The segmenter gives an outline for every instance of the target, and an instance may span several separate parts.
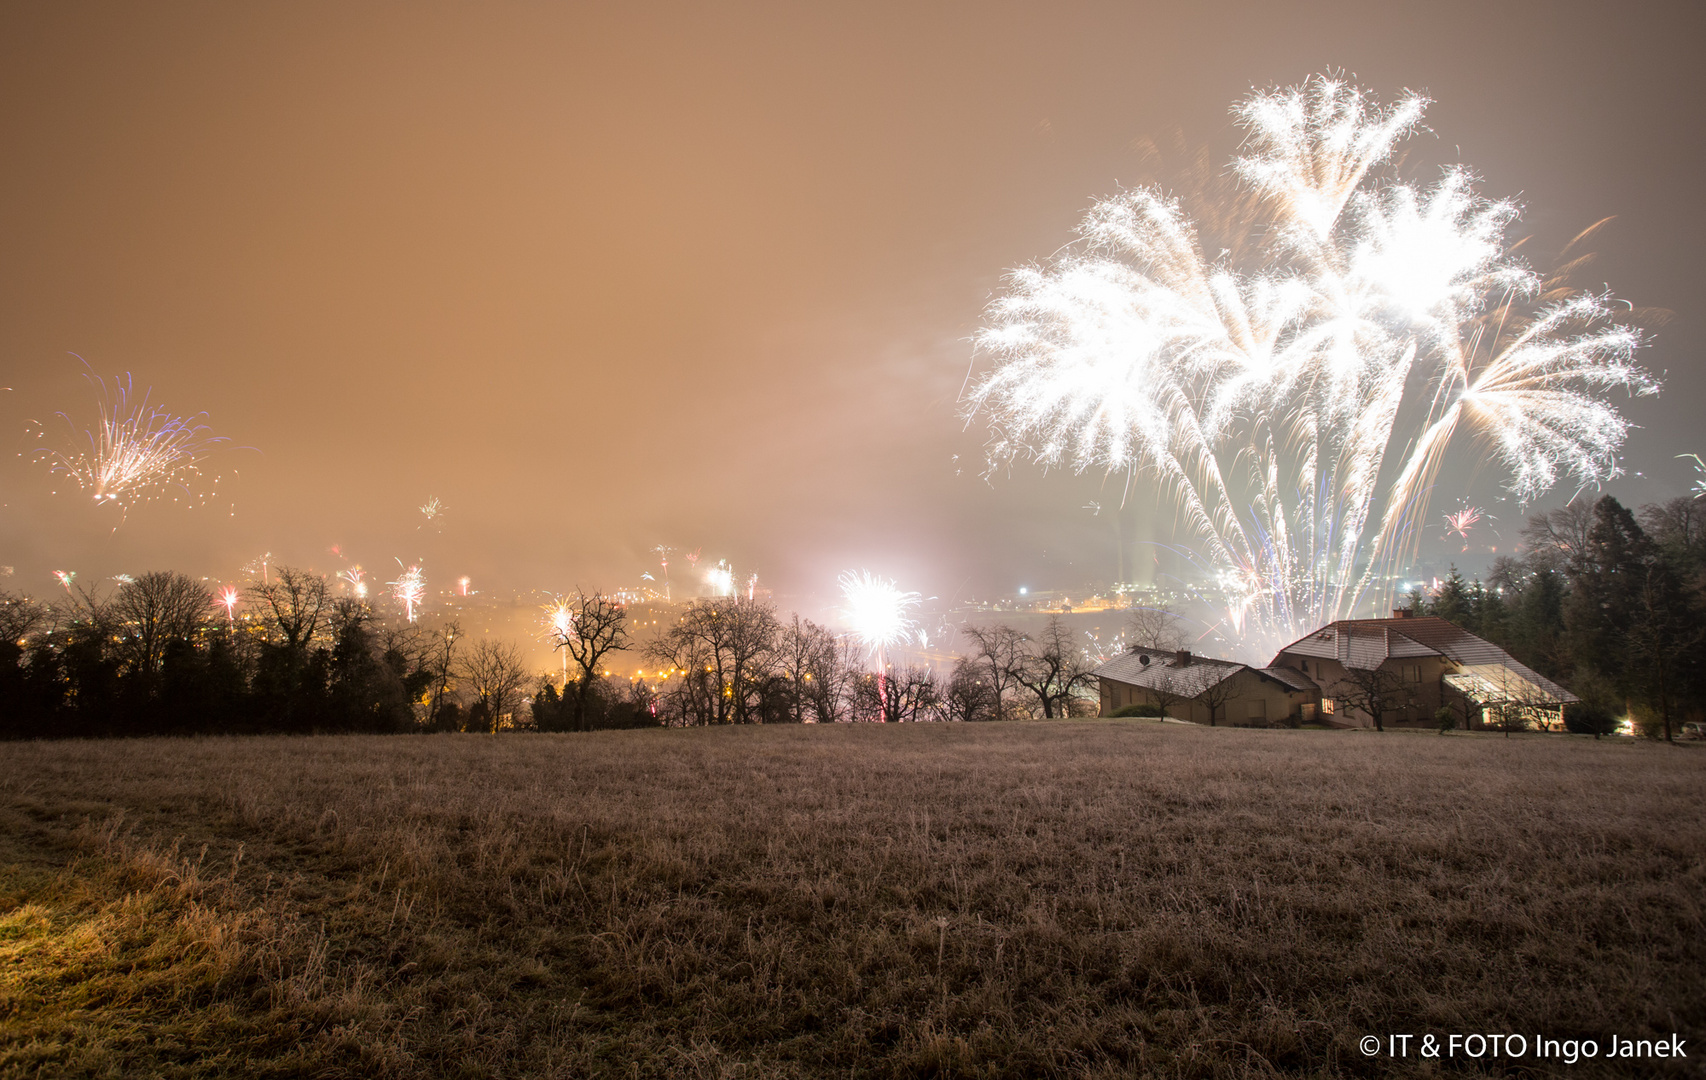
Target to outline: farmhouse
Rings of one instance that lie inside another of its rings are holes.
[[[1496,726],[1505,715],[1519,716],[1528,724],[1541,727],[1561,726],[1563,705],[1578,700],[1573,694],[1518,662],[1503,650],[1444,619],[1395,611],[1392,618],[1335,621],[1281,649],[1271,666],[1296,671],[1320,686],[1320,718],[1340,727],[1375,727],[1372,710],[1379,709],[1383,726],[1433,726],[1440,706],[1450,706],[1465,726]]]
[[[1166,716],[1200,723],[1268,726],[1312,716],[1321,691],[1308,677],[1292,669],[1259,669],[1231,661],[1195,656],[1189,651],[1137,650],[1117,656],[1094,670],[1100,682],[1102,715],[1108,715],[1125,706],[1143,704],[1160,707]]]
[[[1339,620],[1284,647],[1265,668],[1195,655],[1187,651],[1133,650],[1094,669],[1100,683],[1102,716],[1131,705],[1160,706],[1166,716],[1200,723],[1262,726],[1320,721],[1339,727],[1434,727],[1440,706],[1451,706],[1459,724],[1469,727],[1497,726],[1505,717],[1520,718],[1526,726],[1561,727],[1563,705],[1578,700],[1573,694],[1518,662],[1505,651],[1442,618],[1395,613],[1390,619]]]

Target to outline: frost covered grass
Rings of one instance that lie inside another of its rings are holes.
[[[0,1075],[643,1076],[1368,1076],[1404,1071],[1357,1049],[1364,1034],[1504,1031],[1587,1038],[1682,1036],[1706,1055],[1705,753],[1624,740],[1210,729],[1129,720],[1049,723],[629,731],[570,735],[198,739],[8,744],[0,770]]]

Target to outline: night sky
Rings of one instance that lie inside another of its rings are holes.
[[[1406,169],[1468,163],[1490,196],[1519,196],[1540,253],[1608,214],[1587,284],[1674,314],[1643,357],[1667,382],[1663,396],[1627,403],[1626,476],[1605,489],[1632,504],[1682,493],[1697,475],[1677,454],[1706,451],[1701,317],[1706,76],[1699,5],[1512,4],[966,5],[291,5],[10,5],[0,12],[0,379],[0,427],[17,453],[0,459],[0,587],[49,596],[54,568],[93,578],[167,568],[229,581],[257,554],[334,573],[350,558],[376,571],[421,559],[435,588],[465,573],[488,592],[634,585],[660,542],[728,560],[791,598],[829,597],[837,571],[864,566],[943,599],[1112,578],[1112,531],[1085,504],[1118,501],[1117,482],[1028,470],[982,479],[983,429],[956,416],[981,314],[1008,269],[1056,252],[1092,200],[1149,180],[1140,141],[1179,134],[1229,160],[1238,142],[1227,108],[1251,90],[1339,70],[1388,101],[1410,87],[1435,98]],[[74,352],[104,377],[129,372],[175,413],[202,412],[231,446],[206,463],[223,495],[208,506],[99,507],[56,484],[30,450],[70,442],[56,411],[89,420],[95,402]],[[1512,541],[1523,517],[1490,475],[1461,480]],[[1142,491],[1129,512],[1142,535],[1165,536],[1174,512]],[[435,495],[448,508],[437,530],[415,509]],[[1437,533],[1423,554],[1456,551]]]

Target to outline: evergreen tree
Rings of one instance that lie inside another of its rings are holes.
[[[1575,671],[1590,671],[1614,691],[1622,704],[1634,696],[1637,675],[1632,665],[1630,629],[1641,608],[1652,545],[1629,511],[1609,495],[1596,502],[1581,559],[1569,572],[1570,595],[1564,609],[1566,643]]]

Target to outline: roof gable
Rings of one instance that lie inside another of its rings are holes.
[[[1250,669],[1244,664],[1220,659],[1192,656],[1188,663],[1181,665],[1176,654],[1140,650],[1119,655],[1099,666],[1092,673],[1098,677],[1186,698],[1194,698],[1242,671]]]
[[[1379,667],[1386,659],[1431,656],[1442,656],[1466,670],[1496,667],[1508,671],[1538,690],[1561,701],[1577,700],[1570,692],[1525,666],[1499,647],[1436,615],[1409,617],[1336,621],[1284,647],[1274,659],[1275,666],[1284,654],[1337,660],[1349,667],[1367,670]]]

